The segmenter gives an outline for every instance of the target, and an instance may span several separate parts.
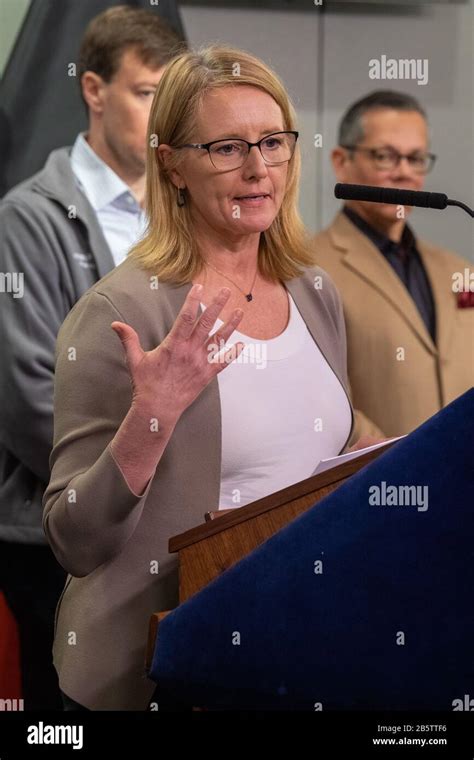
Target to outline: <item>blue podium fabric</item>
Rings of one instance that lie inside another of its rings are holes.
[[[471,389],[278,533],[166,617],[160,624],[150,676],[158,684],[156,696],[168,696],[213,709],[276,710],[453,710],[453,701],[474,694],[474,452],[473,440],[474,393]],[[399,486],[419,486],[409,499]],[[377,494],[384,500],[389,503],[377,505]]]

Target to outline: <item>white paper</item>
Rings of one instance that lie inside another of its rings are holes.
[[[401,436],[389,439],[384,441],[356,451],[350,452],[334,457],[321,460],[312,475],[316,475],[329,470],[341,464],[357,458],[368,452],[375,450],[385,445],[390,442],[395,442],[407,436]]]

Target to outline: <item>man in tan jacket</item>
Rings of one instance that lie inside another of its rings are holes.
[[[412,208],[349,200],[331,224],[314,239],[316,262],[331,275],[342,296],[348,340],[348,371],[360,434],[395,436],[408,433],[474,384],[474,277],[469,262],[449,251],[417,239],[405,220]],[[377,91],[363,98],[348,109],[339,127],[338,145],[332,152],[332,162],[338,182],[421,190],[436,157],[429,152],[426,114],[414,97],[392,91]]]

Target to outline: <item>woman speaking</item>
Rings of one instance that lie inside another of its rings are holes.
[[[166,550],[169,538],[202,522],[205,511],[242,506],[310,476],[321,458],[340,454],[351,436],[353,415],[347,393],[345,332],[339,297],[327,275],[312,264],[311,250],[296,208],[300,163],[294,113],[281,81],[261,60],[234,48],[214,46],[197,53],[182,53],[169,64],[157,88],[150,116],[146,200],[149,223],[146,235],[119,266],[90,289],[69,313],[58,338],[55,395],[55,433],[51,479],[44,498],[44,528],[56,557],[69,574],[56,614],[54,660],[67,709],[145,710],[156,685],[145,677],[144,662],[149,618],[152,612],[173,608],[178,602],[177,560]]]

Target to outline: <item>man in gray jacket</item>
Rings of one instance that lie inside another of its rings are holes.
[[[42,495],[50,477],[49,460],[53,437],[54,354],[57,333],[68,312],[84,292],[122,260],[146,227],[143,206],[145,183],[146,128],[153,95],[165,66],[179,47],[180,39],[156,13],[117,5],[91,20],[82,41],[79,60],[81,92],[89,113],[89,130],[79,135],[73,147],[53,151],[41,171],[9,192],[0,204],[0,339],[2,355],[0,366],[0,587],[18,623],[21,652],[22,690],[26,709],[61,709],[61,702],[51,655],[55,607],[66,577],[48,546],[42,528]]]

